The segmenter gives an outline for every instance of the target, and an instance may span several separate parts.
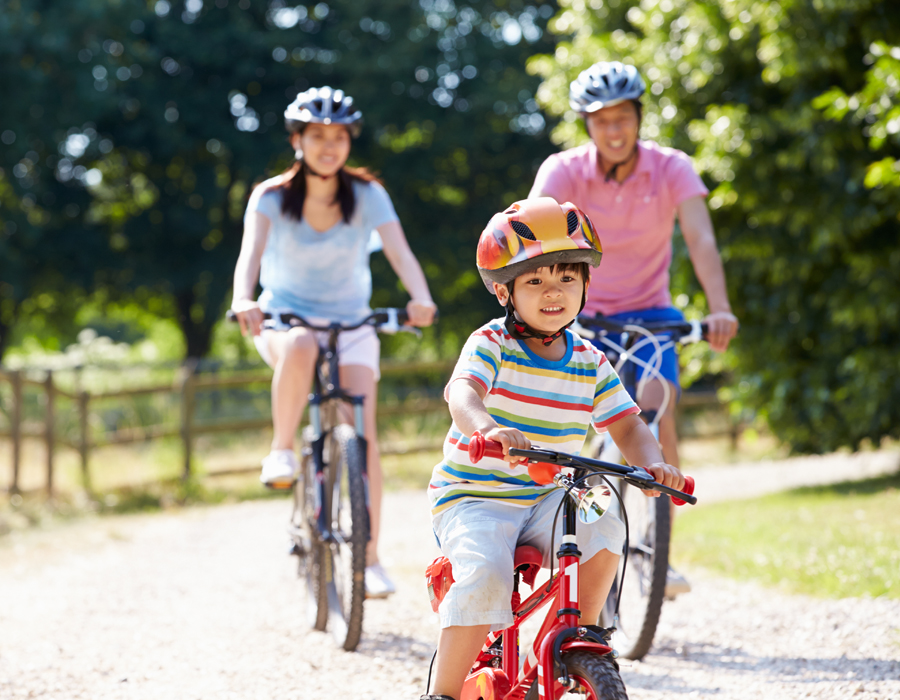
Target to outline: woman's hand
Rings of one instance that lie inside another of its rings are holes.
[[[655,463],[643,468],[652,475],[657,483],[682,492],[685,483],[684,478],[680,470],[675,467],[665,463]],[[644,494],[650,497],[658,497],[660,492],[649,489],[645,489]]]
[[[527,462],[528,457],[509,456],[509,448],[526,449],[531,449],[531,442],[521,431],[511,428],[496,427],[483,433],[486,440],[493,440],[499,442],[503,446],[504,460],[509,462],[513,465],[523,462]]]
[[[234,311],[240,325],[242,335],[245,336],[249,333],[256,337],[261,333],[264,316],[257,302],[252,300],[235,300],[232,305],[232,310]]]
[[[406,304],[406,310],[409,317],[409,325],[420,327],[426,327],[432,325],[437,308],[433,301],[419,301],[412,299]]]

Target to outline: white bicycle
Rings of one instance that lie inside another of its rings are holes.
[[[628,566],[623,577],[618,577],[610,593],[599,623],[606,628],[615,627],[613,642],[620,655],[630,659],[639,659],[646,655],[652,645],[665,596],[666,579],[669,566],[669,547],[671,523],[668,499],[646,497],[641,490],[623,481],[618,485],[629,517]],[[707,327],[699,322],[650,322],[638,325],[621,323],[600,316],[579,316],[573,330],[583,337],[592,340],[614,366],[624,386],[635,401],[639,402],[648,382],[663,378],[660,371],[664,352],[678,344],[697,342],[704,339]],[[588,453],[606,462],[626,463],[619,450],[608,436],[598,436]],[[658,441],[662,411],[642,411],[642,416]],[[645,360],[635,356],[636,351],[648,346],[652,347],[651,359]],[[663,407],[668,406],[671,390],[668,382],[662,381],[664,392]],[[638,366],[645,370],[640,382],[635,380]],[[619,503],[613,500],[612,511],[618,511]],[[621,581],[621,597],[617,592]]]

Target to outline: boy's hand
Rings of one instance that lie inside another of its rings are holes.
[[[655,463],[644,467],[654,478],[657,483],[674,489],[679,491],[683,491],[685,482],[682,473],[675,467],[665,463]],[[657,497],[661,495],[658,491],[647,489],[643,493],[649,497]]]
[[[504,428],[498,427],[485,432],[484,436],[486,440],[493,440],[501,443],[503,447],[504,459],[514,465],[528,460],[524,457],[509,456],[508,452],[510,448],[524,449],[530,449],[531,445],[530,441],[521,431],[511,428]]]

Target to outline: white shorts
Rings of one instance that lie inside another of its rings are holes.
[[[564,493],[562,489],[557,489],[536,505],[526,508],[479,500],[466,500],[444,511],[434,518],[433,527],[442,552],[451,562],[454,581],[439,608],[441,627],[491,625],[491,631],[503,630],[513,624],[512,606],[514,550],[519,545],[533,545],[544,555],[543,566],[548,569],[561,543],[564,516],[561,509],[551,551],[551,532],[557,508]],[[623,550],[625,531],[623,522],[608,511],[601,519],[587,526],[579,520],[577,527],[577,545],[582,554],[581,561],[585,563],[604,548],[619,555]]]
[[[339,366],[360,365],[370,368],[374,373],[376,382],[380,377],[380,341],[374,328],[368,324],[356,329],[341,332],[338,337]],[[263,331],[260,335],[253,337],[254,343],[261,357],[270,367],[274,368],[274,363],[268,345],[268,336],[272,333],[288,331],[290,327],[275,321],[266,321]],[[327,347],[329,333],[324,331],[314,331],[320,347]],[[330,322],[326,319],[316,318],[307,318],[308,322],[318,325],[324,325]]]

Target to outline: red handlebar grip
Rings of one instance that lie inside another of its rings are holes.
[[[693,477],[689,476],[685,476],[685,483],[683,488],[683,492],[689,495],[693,495],[695,483]],[[672,496],[671,499],[673,503],[677,506],[685,505],[686,501]]]
[[[468,449],[468,455],[473,464],[479,462],[484,456],[500,459],[504,458],[503,449],[501,443],[491,440],[486,440],[480,431],[476,431],[470,439]]]

